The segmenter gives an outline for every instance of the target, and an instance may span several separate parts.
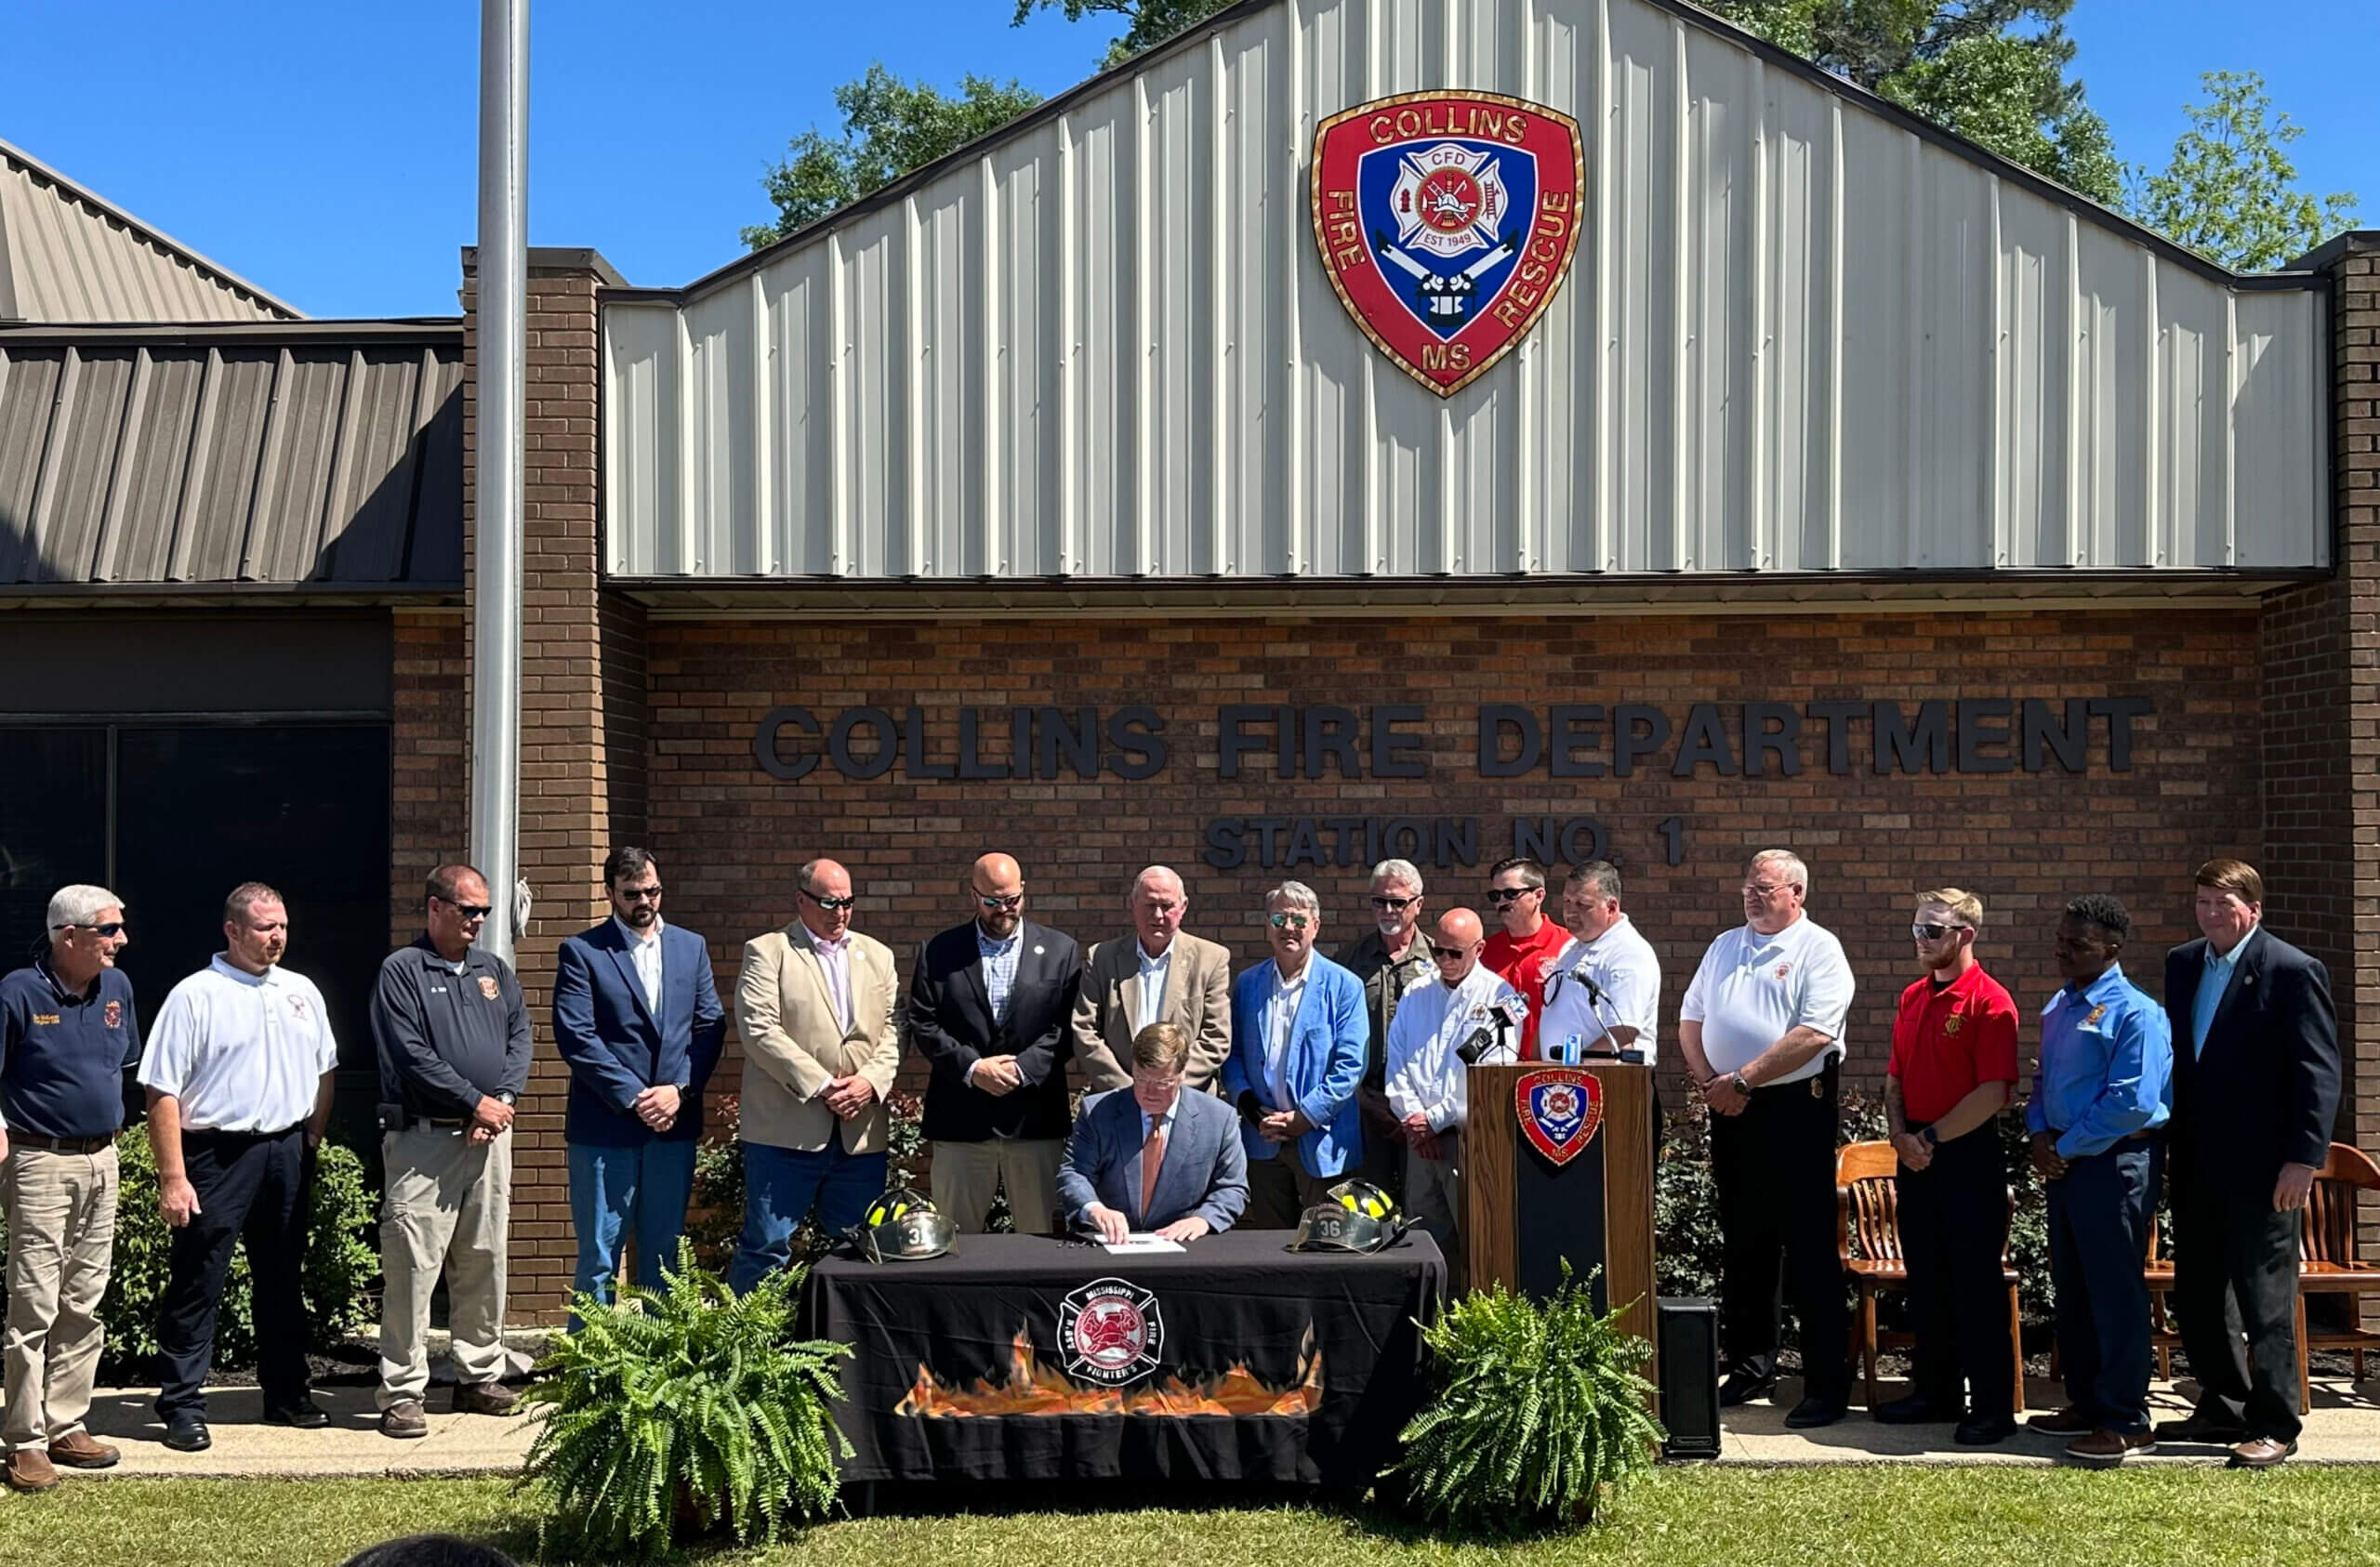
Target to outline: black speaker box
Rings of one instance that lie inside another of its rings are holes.
[[[1658,1302],[1658,1352],[1659,1371],[1659,1416],[1669,1434],[1662,1455],[1681,1459],[1716,1459],[1720,1455],[1718,1312],[1714,1301],[1704,1297],[1661,1297]]]

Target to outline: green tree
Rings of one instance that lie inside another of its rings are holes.
[[[2084,195],[2112,205],[2122,198],[2122,173],[2105,121],[2086,104],[2083,84],[2068,76],[2076,50],[2061,25],[2074,0],[1701,0],[1709,9],[1912,112]]]
[[[2177,139],[2170,161],[2162,174],[2135,165],[2130,172],[2129,208],[2140,221],[2228,268],[2245,272],[2269,270],[2310,250],[2329,235],[2352,225],[2358,202],[2351,191],[2318,197],[2296,187],[2298,170],[2284,149],[2305,133],[2287,114],[2275,112],[2260,74],[2225,71],[2202,75],[2208,101],[2184,105],[2190,125]]]
[[[929,84],[900,81],[879,63],[871,65],[865,76],[836,88],[835,100],[843,116],[843,134],[830,138],[814,125],[790,141],[787,157],[764,176],[763,186],[778,215],[774,222],[744,228],[741,238],[755,251],[767,246],[1012,121],[1041,102],[1040,95],[1013,79],[1004,85],[971,73],[961,77],[957,96],[947,96]]]
[[[1112,42],[1101,62],[1101,69],[1112,68],[1236,4],[1239,0],[1016,0],[1013,22],[1020,26],[1038,9],[1060,8],[1071,22],[1093,14],[1114,15],[1129,19],[1126,33]]]

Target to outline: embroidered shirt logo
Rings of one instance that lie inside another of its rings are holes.
[[[497,999],[499,994],[499,986],[495,977],[483,975],[479,978],[478,984],[481,993],[484,998],[492,1001]]]

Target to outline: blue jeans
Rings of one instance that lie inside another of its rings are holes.
[[[2103,1152],[2069,1160],[2065,1177],[2045,1183],[2056,1336],[2069,1405],[2086,1410],[2101,1428],[2135,1434],[2149,1429],[2148,1394],[2152,1362],[2149,1292],[2143,1275],[2148,1228],[2152,1219],[2162,1166],[2162,1143],[2126,1140]]]
[[[747,1217],[728,1281],[740,1295],[790,1260],[792,1237],[815,1205],[819,1228],[831,1236],[860,1223],[869,1204],[884,1192],[889,1161],[887,1153],[852,1154],[845,1151],[838,1135],[822,1151],[805,1152],[749,1142],[744,1143]]]
[[[661,1288],[664,1270],[673,1271],[692,1192],[695,1150],[694,1140],[654,1140],[640,1146],[613,1147],[574,1143],[567,1146],[570,1201],[577,1251],[574,1287],[609,1302],[624,1231],[633,1231],[637,1251],[636,1284],[646,1288]]]

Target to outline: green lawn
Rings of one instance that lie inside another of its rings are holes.
[[[1293,1508],[1157,1508],[885,1518],[825,1524],[773,1552],[697,1551],[703,1560],[840,1567],[1230,1567],[1263,1560],[1310,1567],[1499,1561],[1696,1567],[1702,1563],[1908,1567],[1917,1564],[2232,1567],[2244,1563],[2369,1565],[2380,1560],[2380,1470],[2300,1467],[2258,1476],[2205,1468],[2137,1469],[2100,1475],[2068,1470],[1851,1468],[1772,1471],[1682,1468],[1663,1468],[1593,1529],[1515,1545],[1440,1542],[1386,1518]],[[0,1494],[0,1562],[14,1567],[114,1567],[168,1560],[194,1567],[331,1567],[364,1546],[402,1534],[441,1528],[496,1542],[527,1561],[537,1558],[534,1520],[502,1481],[199,1481],[79,1480],[43,1498]]]

